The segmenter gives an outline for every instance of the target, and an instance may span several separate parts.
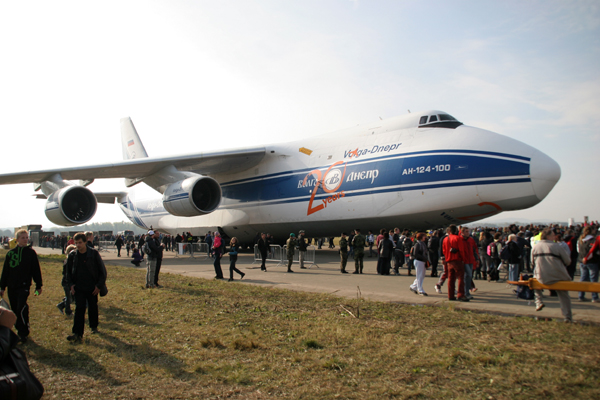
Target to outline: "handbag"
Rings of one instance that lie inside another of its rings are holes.
[[[100,291],[99,293],[101,297],[103,297],[107,295],[108,293],[108,289],[105,283],[100,289]]]
[[[44,388],[40,382],[31,371],[24,352],[17,348],[13,348],[8,355],[4,358],[0,364],[0,398],[8,400],[40,400],[44,392]]]

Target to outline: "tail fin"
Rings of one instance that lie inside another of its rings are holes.
[[[147,158],[148,155],[131,120],[130,117],[120,119],[122,143],[123,159],[126,160],[142,158]],[[140,177],[135,179],[125,178],[125,184],[128,188],[142,181],[145,177]]]
[[[148,155],[131,120],[129,117],[120,119],[122,141],[123,159],[125,160],[141,158],[147,158]]]

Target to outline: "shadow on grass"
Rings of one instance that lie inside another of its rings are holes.
[[[113,335],[106,333],[101,333],[100,337],[105,341],[97,347],[103,347],[107,351],[121,359],[126,359],[134,363],[142,365],[149,365],[163,369],[169,374],[181,379],[191,379],[196,376],[184,370],[185,363],[174,356],[169,354],[164,351],[155,348],[148,344],[131,344],[125,342]]]
[[[159,326],[159,324],[149,322],[148,319],[140,317],[121,308],[112,306],[102,308],[103,319],[102,324],[106,329],[108,329],[117,331],[121,329],[119,324],[126,324],[132,326]]]
[[[91,378],[103,380],[107,384],[111,386],[118,386],[124,384],[124,382],[112,376],[103,365],[97,362],[84,351],[79,349],[81,345],[73,345],[68,354],[63,354],[52,349],[41,346],[31,340],[27,343],[26,348],[31,358],[35,359],[37,363],[41,364],[67,372],[79,375],[85,375]],[[85,365],[84,369],[81,365]]]

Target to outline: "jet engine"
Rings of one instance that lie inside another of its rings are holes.
[[[45,211],[46,217],[52,222],[61,226],[72,226],[82,224],[87,222],[94,216],[97,209],[97,201],[95,195],[88,189],[82,186],[67,186],[53,192],[48,198]]]
[[[163,194],[163,206],[171,215],[186,217],[196,216],[208,214],[214,211],[220,204],[222,193],[220,186],[217,181],[209,177],[197,175],[169,185]]]

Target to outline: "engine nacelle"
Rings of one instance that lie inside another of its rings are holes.
[[[182,216],[188,217],[208,214],[214,211],[220,204],[222,193],[220,186],[217,181],[209,177],[198,175],[186,179],[170,185],[165,191],[163,195],[163,206],[169,213],[175,216]]]
[[[92,219],[97,209],[97,201],[95,195],[88,189],[82,186],[66,186],[52,193],[48,198],[46,205],[45,214],[50,221],[58,225],[65,226],[72,226],[85,223]]]

